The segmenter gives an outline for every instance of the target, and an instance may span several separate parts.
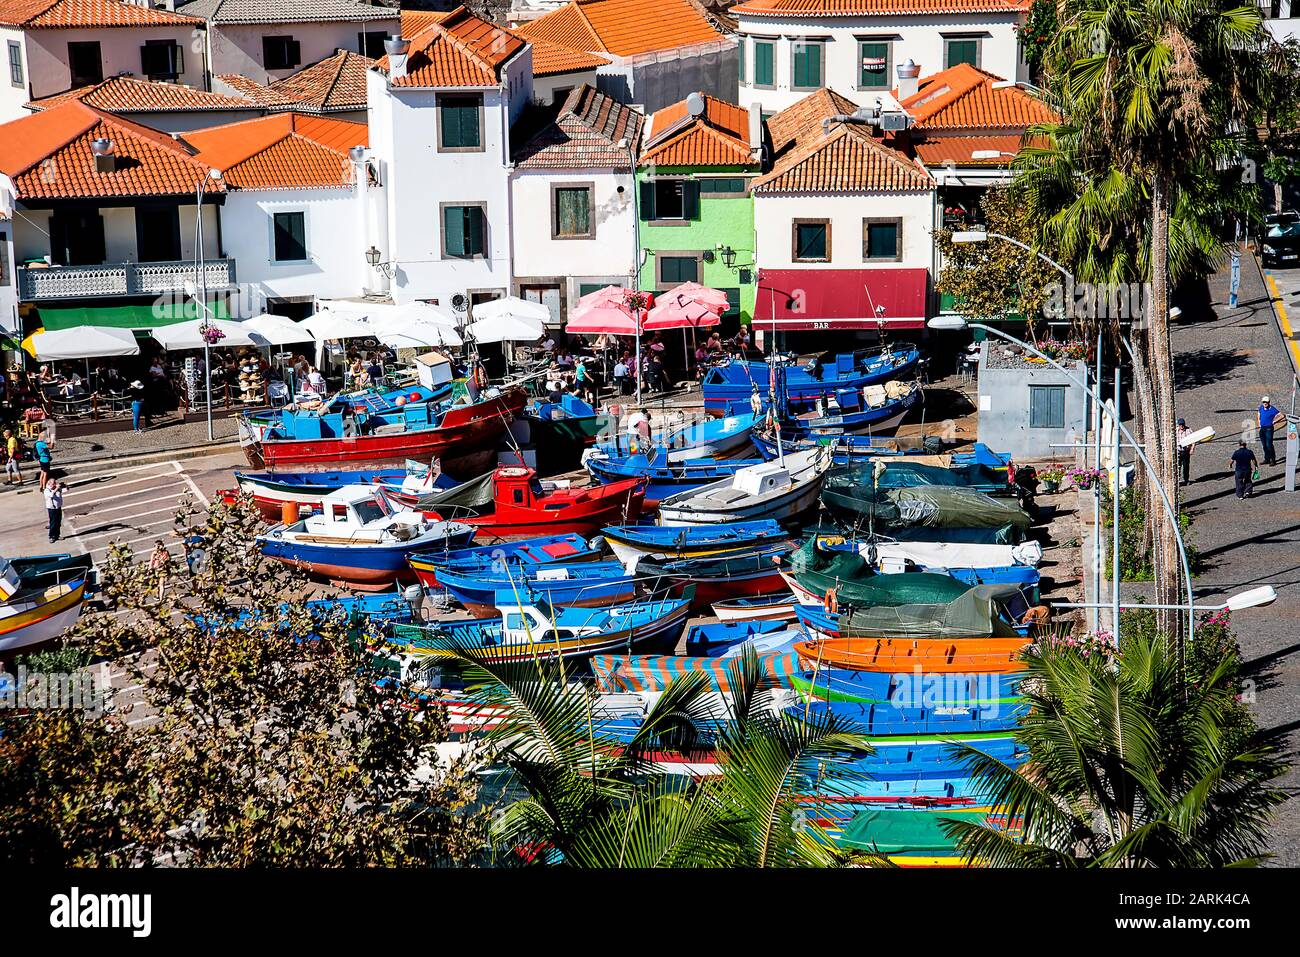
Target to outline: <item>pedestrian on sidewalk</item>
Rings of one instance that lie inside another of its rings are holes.
[[[56,543],[61,535],[61,528],[63,501],[63,487],[56,479],[50,479],[43,490],[48,519],[48,534],[50,543]]]
[[[1176,437],[1178,460],[1181,476],[1181,485],[1186,487],[1190,482],[1190,460],[1193,448],[1192,444],[1183,444],[1183,439],[1191,433],[1184,418],[1179,418],[1177,422]]]
[[[131,399],[132,422],[133,432],[141,434],[141,418],[144,410],[145,390],[142,382],[138,379],[131,382],[129,386],[129,392]]]
[[[1231,460],[1234,471],[1236,497],[1240,499],[1253,496],[1253,483],[1255,471],[1258,463],[1254,454],[1247,446],[1246,442],[1241,440],[1238,448],[1232,453]]]
[[[19,441],[11,429],[5,429],[3,433],[4,441],[4,448],[6,455],[5,469],[6,477],[6,485],[13,484],[22,485],[22,476],[19,464],[20,445]]]
[[[1268,395],[1264,395],[1258,410],[1258,419],[1261,443],[1263,448],[1265,465],[1272,466],[1277,464],[1274,443],[1275,428],[1279,419],[1284,426],[1287,418],[1280,410],[1272,406]]]
[[[39,487],[43,492],[50,480],[50,473],[52,465],[52,450],[43,430],[34,444],[34,451],[39,469]]]
[[[162,540],[156,540],[154,548],[149,561],[149,571],[157,576],[157,590],[158,600],[161,604],[164,597],[167,581],[171,568],[171,556]]]

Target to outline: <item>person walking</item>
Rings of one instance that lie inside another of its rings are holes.
[[[1184,418],[1178,418],[1176,430],[1177,454],[1181,477],[1180,483],[1183,487],[1190,483],[1190,460],[1194,444],[1184,444],[1183,440],[1190,434],[1190,430],[1187,426]]]
[[[1261,404],[1258,410],[1258,420],[1261,444],[1264,452],[1264,464],[1270,466],[1277,465],[1274,442],[1275,428],[1280,418],[1282,424],[1286,423],[1286,416],[1278,409],[1272,406],[1268,394],[1261,398]]]
[[[61,535],[61,527],[63,503],[63,487],[56,479],[50,479],[43,490],[48,519],[48,534],[50,543],[56,543]]]
[[[150,556],[149,565],[150,572],[157,576],[157,590],[158,600],[161,604],[164,597],[167,581],[171,568],[171,556],[162,540],[156,540],[154,548]]]
[[[1255,470],[1258,464],[1254,453],[1247,447],[1247,443],[1243,439],[1231,456],[1231,462],[1234,471],[1235,489],[1237,498],[1253,497],[1253,485]]]
[[[50,480],[50,474],[52,463],[52,451],[43,430],[34,444],[33,450],[38,464],[39,472],[39,487],[41,491],[45,490],[47,484]]]
[[[618,394],[622,396],[628,396],[631,392],[631,382],[629,365],[625,356],[621,356],[616,363],[613,369],[613,377],[618,389]]]
[[[6,485],[13,484],[21,486],[23,481],[19,463],[20,445],[19,441],[11,429],[5,429],[3,433],[4,441],[4,448],[6,455],[5,469],[6,475]]]
[[[134,433],[141,433],[141,418],[144,410],[145,400],[145,392],[143,384],[140,380],[133,380],[129,386],[129,393],[131,400],[132,422]]]

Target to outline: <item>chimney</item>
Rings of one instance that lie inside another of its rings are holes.
[[[113,142],[107,138],[102,137],[92,140],[91,147],[95,160],[96,173],[108,173],[115,172],[116,168]]]
[[[762,112],[762,108],[760,103],[755,102],[750,105],[748,120],[748,137],[751,155],[757,159],[762,157],[764,135]]]
[[[897,67],[898,81],[898,99],[903,101],[916,94],[919,86],[920,67],[909,58],[906,62]]]
[[[410,42],[397,35],[392,35],[384,41],[384,47],[389,59],[390,65],[389,75],[391,80],[400,79],[406,75],[407,64]]]

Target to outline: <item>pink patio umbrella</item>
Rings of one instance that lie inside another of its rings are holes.
[[[717,307],[719,312],[726,311],[730,304],[726,293],[703,285],[692,280],[681,284],[670,290],[671,294],[683,297],[708,305]]]
[[[686,283],[664,294],[643,325],[644,330],[682,329],[684,353],[688,374],[692,364],[692,358],[687,340],[686,329],[716,326],[720,321],[720,314],[728,308],[729,302],[725,294],[694,283]],[[720,295],[721,303],[716,302]]]
[[[609,286],[581,298],[571,313],[565,331],[582,334],[634,335],[636,343],[636,362],[637,404],[641,402],[640,375],[640,338],[647,307],[653,300],[651,294],[632,291],[622,287]]]

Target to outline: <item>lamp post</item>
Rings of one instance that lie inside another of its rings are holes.
[[[208,185],[221,179],[222,174],[219,169],[211,168],[206,175],[200,178],[196,187],[196,232],[195,255],[195,282],[196,300],[205,316],[208,311],[206,301],[206,272],[202,204],[204,195]],[[204,366],[206,401],[207,437],[209,442],[214,441],[214,433],[212,411],[210,352],[209,338],[204,334]]]
[[[1261,607],[1273,604],[1278,597],[1273,586],[1264,585],[1231,596],[1220,605],[1170,605],[1134,603],[1125,603],[1120,606],[1124,610],[1137,609],[1164,610],[1219,611],[1226,610],[1235,612],[1255,607]],[[1051,607],[1058,608],[1093,608],[1108,607],[1103,603],[1052,602]]]
[[[1142,448],[1121,421],[1117,402],[1113,417],[1115,428],[1128,442],[1144,465],[1153,484],[1160,494],[1167,516],[1172,524],[1179,550],[1186,582],[1188,604],[1178,608],[1188,608],[1188,640],[1193,640],[1195,629],[1195,613],[1194,586],[1184,540],[1178,524],[1177,513],[1168,494]],[[1092,400],[1100,405],[1101,401],[1099,394],[1067,368],[1031,345],[1001,330],[982,323],[970,322],[959,315],[932,318],[927,324],[931,329],[954,331],[968,328],[981,330],[1018,346],[1055,368],[1076,385],[1085,390]],[[1119,503],[1117,498],[1113,505],[1113,518],[1118,522]],[[1114,624],[1117,645],[1120,625],[1117,614]],[[1118,571],[1119,556],[1117,552],[1112,559]],[[1119,463],[1117,457],[1114,466],[1118,475]]]

